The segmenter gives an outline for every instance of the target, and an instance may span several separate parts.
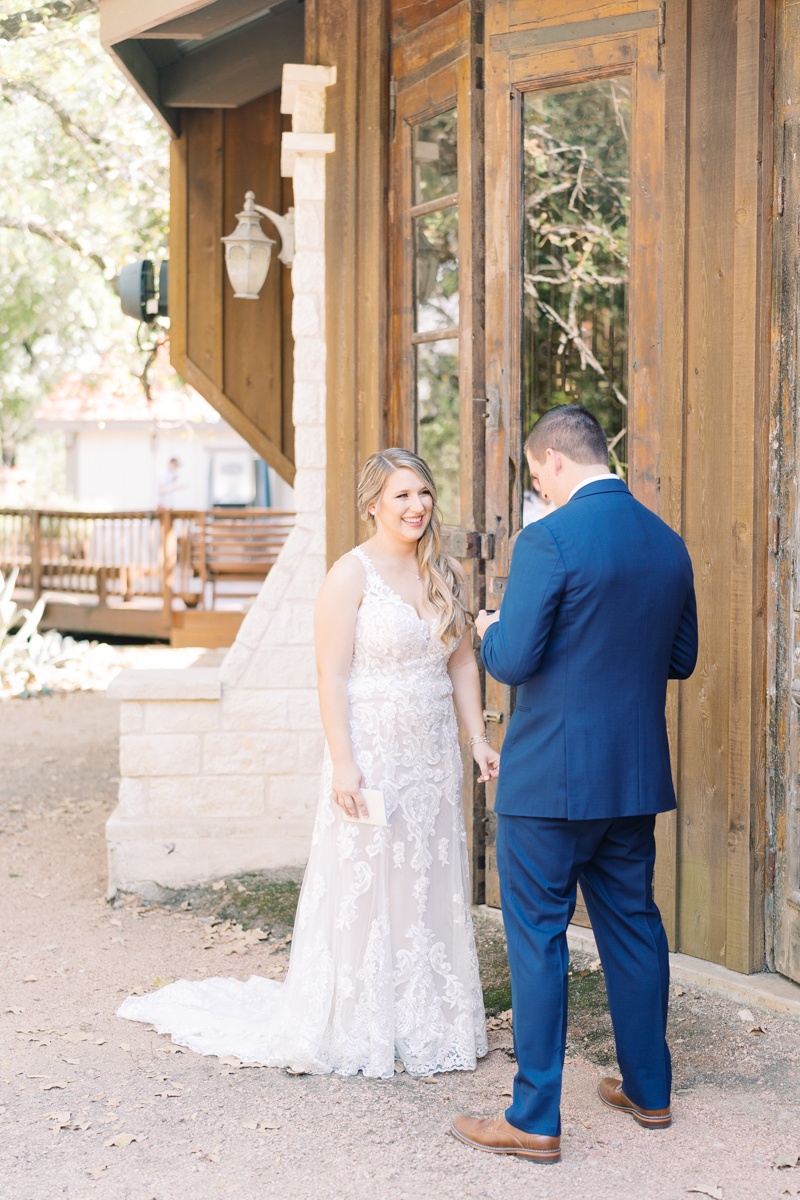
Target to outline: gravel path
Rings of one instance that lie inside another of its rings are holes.
[[[494,1113],[507,1105],[514,1068],[508,1022],[495,1020],[490,1052],[475,1073],[440,1076],[428,1084],[398,1074],[392,1082],[300,1076],[201,1058],[142,1027],[115,1019],[114,1010],[128,992],[174,978],[221,974],[283,976],[288,960],[287,937],[295,888],[244,877],[221,888],[171,896],[154,908],[129,897],[117,908],[106,904],[103,823],[116,798],[118,707],[101,694],[79,693],[67,697],[5,702],[0,709],[0,998],[0,1196],[23,1200],[204,1200],[222,1195],[403,1200],[409,1198],[677,1200],[695,1187],[728,1200],[750,1200],[800,1194],[800,1167],[776,1169],[776,1160],[797,1161],[800,1150],[800,1022],[752,1009],[752,1021],[739,1018],[740,1005],[694,992],[674,997],[670,1027],[676,1078],[675,1121],[669,1132],[646,1132],[601,1105],[595,1094],[597,1076],[614,1066],[602,973],[576,960],[571,985],[573,1009],[565,1074],[563,1162],[551,1168],[477,1153],[448,1136],[448,1122],[457,1112]],[[508,992],[502,936],[492,921],[480,921],[479,944],[487,993],[497,1009]],[[240,926],[272,931],[262,941]]]

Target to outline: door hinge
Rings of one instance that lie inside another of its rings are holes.
[[[786,177],[783,175],[779,175],[777,182],[776,211],[779,216],[784,215],[785,203],[785,193]]]
[[[492,559],[494,554],[494,535],[486,533],[443,527],[441,531],[441,544],[445,552],[459,559],[477,558],[482,559]]]
[[[484,90],[484,62],[483,57],[475,57],[475,90]]]
[[[398,86],[396,77],[391,77],[389,83],[389,107],[390,129],[390,141],[394,143],[396,132],[396,115]]]
[[[491,723],[498,724],[502,723],[504,716],[503,712],[499,710],[484,710],[483,715],[485,723]]]
[[[658,61],[657,68],[660,75],[664,70],[665,31],[666,21],[666,0],[661,0],[658,9],[658,25],[657,29]]]

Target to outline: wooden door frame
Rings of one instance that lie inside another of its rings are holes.
[[[663,33],[654,10],[650,24],[642,24],[642,14],[630,14],[631,28],[599,37],[583,23],[563,24],[557,37],[550,28],[543,39],[541,27],[510,31],[507,3],[491,0],[487,6],[486,178],[494,183],[487,186],[487,292],[486,369],[488,408],[486,439],[486,527],[497,534],[494,559],[487,567],[487,596],[496,608],[502,599],[514,535],[521,526],[522,433],[521,424],[522,278],[522,104],[524,93],[564,82],[629,75],[632,89],[631,156],[631,267],[629,311],[640,319],[629,323],[628,441],[629,481],[635,496],[656,512],[660,510],[662,393],[663,383],[663,241],[666,222]],[[660,855],[656,886],[670,940],[675,941],[676,890],[675,819],[671,813],[659,826]],[[486,705],[499,719],[494,727],[498,749],[513,708],[512,691],[486,677]],[[493,813],[496,784],[487,788],[487,902],[500,903],[491,862],[496,822]],[[673,696],[670,720],[674,756],[677,731],[677,705]],[[669,350],[676,350],[673,330]],[[547,21],[557,21],[549,8]]]
[[[465,0],[391,42],[392,120],[389,173],[388,387],[384,423],[388,444],[411,446],[415,444],[414,357],[411,341],[413,321],[413,284],[411,276],[411,130],[420,122],[455,108],[457,115],[458,184],[460,465],[460,531],[480,534],[484,529],[484,240],[483,97],[484,25],[482,0]],[[462,733],[463,803],[470,858],[473,901],[484,901],[484,794],[471,753]],[[483,560],[476,555],[491,551],[490,543],[477,538],[455,541],[450,530],[444,544],[459,558],[461,549],[468,549],[467,557],[461,559],[467,578],[471,606],[477,611],[484,599]]]

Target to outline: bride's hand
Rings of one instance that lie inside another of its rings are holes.
[[[480,769],[479,783],[484,783],[497,778],[499,773],[500,755],[488,743],[480,742],[472,746],[473,756]]]
[[[363,774],[355,762],[351,760],[348,764],[334,765],[332,781],[332,800],[349,815],[356,818],[368,816],[368,810],[360,790],[364,783]]]

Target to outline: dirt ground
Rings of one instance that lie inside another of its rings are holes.
[[[550,1167],[477,1153],[448,1136],[449,1121],[458,1112],[490,1114],[507,1106],[514,1069],[509,1024],[496,1015],[510,1003],[502,927],[483,917],[477,923],[485,992],[492,1011],[491,1051],[476,1070],[414,1083],[405,1073],[389,1081],[300,1076],[197,1056],[142,1027],[115,1018],[123,996],[180,977],[258,974],[283,977],[298,885],[249,875],[214,888],[168,895],[155,907],[128,896],[107,904],[103,822],[114,805],[117,786],[117,705],[100,692],[0,704],[0,1197],[20,1200],[205,1200],[219,1196],[399,1200],[421,1197],[503,1200],[676,1200],[692,1191],[729,1200],[752,1200],[800,1194],[799,1165],[800,1148],[800,1023],[739,1004],[690,990],[673,998],[669,1033],[675,1064],[675,1122],[669,1131],[648,1132],[601,1105],[595,1094],[597,1076],[615,1068],[602,972],[576,958],[570,985],[572,1010],[565,1072],[563,1161]]]

